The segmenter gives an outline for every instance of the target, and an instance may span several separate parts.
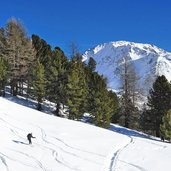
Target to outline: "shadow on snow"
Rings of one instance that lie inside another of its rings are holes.
[[[160,141],[161,143],[161,140],[156,138],[157,137],[154,137],[150,135],[142,133],[137,131],[122,127],[118,125],[111,124],[109,130],[119,133],[123,134],[123,135],[136,137],[150,139],[151,140]]]
[[[11,140],[14,142],[18,144],[30,145],[28,144],[30,143],[21,142],[23,141]]]

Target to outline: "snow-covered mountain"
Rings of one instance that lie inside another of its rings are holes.
[[[170,170],[171,147],[171,143],[162,143],[159,139],[131,130],[112,124],[110,130],[104,129],[84,123],[56,117],[48,114],[43,113],[27,107],[27,105],[32,106],[28,101],[23,99],[18,100],[17,98],[13,99],[10,98],[6,99],[0,97],[0,171],[78,171],[154,171],[166,171]],[[37,138],[32,140],[33,145],[29,145],[26,136],[30,131]],[[11,102],[12,99],[16,102]],[[21,103],[26,106],[20,105]]]
[[[149,90],[152,86],[153,83],[158,75],[165,75],[169,82],[170,80],[171,82],[171,53],[165,51],[153,45],[136,43],[124,41],[117,41],[115,42],[111,42],[96,46],[97,47],[87,50],[83,55],[83,57],[84,61],[88,61],[90,57],[93,57],[97,63],[97,66],[96,71],[108,78],[108,86],[114,90],[118,90],[120,88],[121,84],[120,77],[120,73],[121,67],[123,63],[123,58],[127,57],[133,62],[137,76],[138,80],[138,86],[140,86],[146,95],[147,93],[148,95]]]

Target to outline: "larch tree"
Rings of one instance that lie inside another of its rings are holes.
[[[7,63],[5,59],[5,47],[6,43],[5,36],[5,32],[3,28],[0,28],[0,95],[5,96],[5,87],[7,80]]]
[[[134,124],[131,122],[138,122],[138,115],[135,105],[135,100],[136,96],[138,96],[137,80],[137,76],[135,70],[134,64],[129,60],[129,56],[125,56],[123,59],[120,76],[122,85],[121,90],[121,99],[120,97],[121,103],[120,101],[121,106],[120,111],[121,121],[122,125],[129,128],[129,127]]]
[[[6,58],[8,62],[9,66],[9,74],[10,78],[11,88],[12,93],[14,96],[18,94],[19,92],[18,88],[20,88],[22,94],[23,86],[23,82],[27,80],[27,77],[28,73],[30,70],[35,57],[34,49],[33,48],[31,39],[27,36],[25,29],[22,23],[14,18],[13,18],[8,21],[6,26],[5,28],[6,48],[5,46],[6,52]]]
[[[6,42],[5,33],[5,32],[4,28],[0,28],[0,56],[5,58]]]
[[[5,96],[5,87],[7,80],[7,62],[3,59],[5,58],[0,57],[0,96]]]

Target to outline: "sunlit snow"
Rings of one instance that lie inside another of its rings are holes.
[[[27,107],[27,101],[19,99],[20,101],[16,98],[14,103],[8,99],[0,98],[0,133],[1,137],[0,144],[0,171],[78,171],[139,171],[137,170],[146,171],[161,171],[170,169],[171,147],[171,143],[164,143],[157,139],[150,139],[150,137],[141,133],[115,125],[111,125],[110,130],[100,128],[88,124],[57,117],[37,111]],[[33,144],[29,146],[26,136],[31,131],[36,138],[37,139],[32,139]],[[25,106],[20,105],[22,102]]]
[[[116,91],[120,90],[121,84],[121,75],[120,73],[122,69],[121,66],[122,66],[123,58],[128,57],[135,67],[135,69],[138,80],[137,79],[138,86],[142,91],[145,95],[147,95],[151,87],[157,76],[165,75],[169,82],[170,80],[171,82],[171,53],[165,51],[153,45],[147,44],[136,43],[124,41],[118,41],[114,42],[111,42],[100,45],[92,49],[87,50],[83,55],[83,57],[84,61],[88,61],[90,57],[94,58],[97,64],[96,71],[108,78],[108,86],[112,89]]]

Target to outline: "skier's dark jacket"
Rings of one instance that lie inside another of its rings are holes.
[[[32,136],[32,133],[29,133],[27,136],[27,138],[29,142],[29,144],[32,144],[31,139],[32,138],[36,138]]]

